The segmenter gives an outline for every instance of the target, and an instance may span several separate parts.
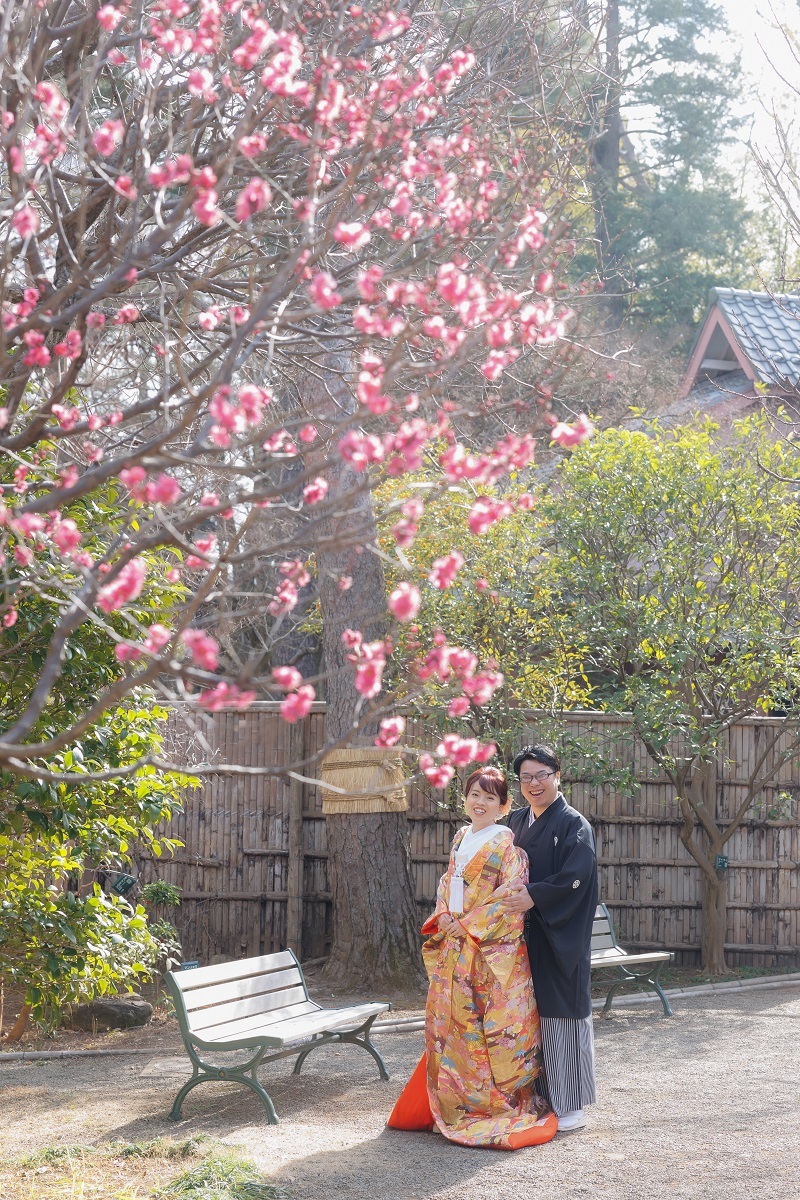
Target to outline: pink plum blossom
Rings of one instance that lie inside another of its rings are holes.
[[[146,472],[144,468],[140,466],[134,466],[134,467],[122,469],[119,473],[119,478],[123,485],[130,490],[135,499],[142,501],[145,499],[146,493],[143,484],[146,477]]]
[[[488,496],[479,496],[472,505],[468,518],[468,524],[472,534],[481,535],[486,532],[491,525],[510,515],[513,511],[513,505],[507,501],[500,501]]]
[[[359,430],[351,429],[339,441],[338,448],[340,456],[357,471],[363,471],[372,463],[378,463],[383,460],[385,453],[383,445],[375,435],[366,434]]]
[[[39,215],[36,209],[30,205],[25,204],[16,210],[12,218],[12,225],[21,238],[27,238],[37,233],[40,227],[40,220]]]
[[[296,668],[292,666],[280,666],[272,669],[272,677],[274,685],[282,690],[293,691],[300,687],[303,681],[303,677],[300,671]]]
[[[459,767],[464,767],[473,762],[487,762],[496,752],[496,745],[492,743],[482,744],[475,738],[462,738],[456,734],[446,734],[437,748],[437,755],[445,757]]]
[[[124,174],[117,177],[114,185],[116,192],[123,197],[132,201],[137,200],[138,192],[130,176]],[[137,274],[134,271],[134,280]]]
[[[125,564],[120,570],[112,582],[99,590],[98,597],[98,604],[107,614],[118,610],[125,604],[135,600],[140,594],[144,585],[147,569],[145,562],[142,558],[136,557]]]
[[[418,614],[421,603],[421,594],[419,588],[406,581],[399,583],[389,596],[388,605],[395,618],[403,622],[414,620]]]
[[[187,89],[189,93],[202,99],[207,103],[213,103],[218,99],[218,95],[213,86],[214,78],[210,71],[204,67],[194,67],[187,76]]]
[[[82,540],[82,535],[75,521],[69,517],[60,521],[56,526],[51,536],[53,542],[63,555],[75,550]]]
[[[200,223],[208,227],[212,227],[218,224],[222,219],[223,215],[217,204],[218,194],[213,188],[201,190],[192,206],[192,210]]]
[[[238,143],[238,147],[241,154],[245,157],[249,159],[255,158],[266,149],[267,143],[265,137],[261,134],[256,133],[242,137]]]
[[[323,477],[317,477],[303,488],[303,495],[305,503],[311,505],[317,504],[324,499],[329,489],[329,484]]]
[[[56,356],[76,360],[81,356],[82,350],[82,339],[80,333],[76,330],[69,330],[65,336],[63,341],[57,344],[53,347],[53,351]]]
[[[93,144],[98,153],[104,157],[110,156],[122,141],[125,131],[125,127],[122,121],[109,119],[104,122],[95,132],[93,136]]]
[[[31,537],[45,529],[45,520],[39,514],[31,513],[22,513],[13,523],[13,527],[18,533],[27,538]]]
[[[180,498],[182,494],[182,490],[177,480],[163,472],[156,480],[148,483],[145,490],[145,497],[149,502],[167,505],[175,504]]]
[[[256,698],[255,690],[241,690],[237,685],[220,682],[214,689],[201,692],[198,701],[199,706],[208,711],[220,711],[230,707],[241,710],[248,708]]]
[[[206,536],[200,537],[195,540],[194,547],[199,553],[187,555],[186,566],[191,570],[203,569],[209,565],[209,556],[213,556],[216,552],[217,548],[217,540],[215,535],[211,534]]]
[[[23,337],[24,344],[29,348],[23,359],[24,364],[32,366],[47,366],[51,360],[50,352],[44,344],[45,340],[44,334],[40,331],[31,329],[27,331]]]
[[[449,665],[455,675],[462,679],[470,677],[474,675],[478,662],[476,655],[471,651],[467,649],[458,647],[448,647],[448,659]]]
[[[169,642],[173,635],[172,631],[160,623],[154,623],[149,626],[147,635],[143,644],[144,650],[151,654],[158,654]]]
[[[216,305],[210,305],[209,308],[199,314],[198,319],[198,325],[203,329],[208,332],[212,331],[218,327],[224,318],[224,312]]]
[[[451,700],[447,710],[449,716],[454,717],[460,717],[466,715],[470,707],[470,701],[466,696],[460,695]]]
[[[406,723],[405,718],[401,717],[384,718],[380,723],[380,731],[374,740],[375,747],[390,747],[396,745],[400,739],[406,727]]]
[[[428,781],[432,787],[442,789],[446,788],[452,780],[455,774],[455,767],[450,762],[437,763],[431,754],[426,753],[419,756],[419,764]]]
[[[117,312],[113,320],[113,324],[118,325],[130,324],[136,322],[140,316],[140,312],[136,305],[129,303],[121,307]]]
[[[476,706],[483,706],[488,704],[497,689],[503,685],[504,679],[500,672],[485,670],[480,672],[473,677],[464,679],[462,683],[463,691]]]
[[[356,250],[367,244],[371,238],[371,233],[365,224],[357,221],[351,222],[340,222],[333,228],[333,238],[349,249]]]
[[[276,588],[274,597],[267,607],[272,616],[279,616],[288,612],[295,608],[298,602],[298,589],[293,580],[286,578]]]
[[[594,433],[594,426],[587,416],[581,413],[573,424],[558,422],[551,430],[551,440],[565,448],[570,448],[578,445],[592,437]]]
[[[113,31],[124,18],[124,14],[117,8],[109,4],[107,4],[98,9],[96,16],[98,23],[108,32]]]
[[[465,563],[463,555],[455,549],[447,556],[434,560],[432,568],[428,575],[428,580],[434,587],[443,590],[451,586],[458,572]]]
[[[340,305],[342,301],[342,296],[336,289],[336,279],[328,272],[322,271],[314,275],[307,289],[312,302],[320,308],[327,309]]]
[[[115,657],[121,663],[135,661],[141,657],[142,651],[140,647],[132,645],[128,643],[118,643],[115,648]]]
[[[257,213],[265,209],[272,199],[272,191],[268,184],[257,176],[252,178],[242,191],[238,195],[235,208],[235,215],[238,222],[244,222]]]
[[[308,715],[317,695],[313,686],[305,684],[285,697],[280,706],[281,717],[289,723],[294,723]]]
[[[61,122],[69,110],[69,105],[57,87],[49,81],[40,81],[33,90],[33,96],[40,104],[44,110],[54,121]]]
[[[189,628],[183,631],[180,636],[181,640],[189,651],[195,664],[204,670],[215,671],[218,665],[220,647],[216,640],[201,630]]]

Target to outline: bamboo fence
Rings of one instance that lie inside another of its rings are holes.
[[[174,818],[168,832],[185,844],[170,860],[137,859],[141,882],[159,878],[182,888],[182,907],[168,915],[178,926],[186,957],[206,962],[275,951],[290,945],[306,960],[324,956],[330,943],[331,903],[328,889],[326,828],[319,789],[312,783],[284,776],[210,774],[201,787],[186,793],[183,813]],[[590,712],[563,713],[564,740],[569,752],[563,782],[569,801],[591,821],[597,838],[601,897],[609,906],[623,946],[673,949],[679,966],[699,963],[701,872],[679,840],[680,819],[669,783],[656,768],[624,717]],[[727,957],[731,965],[800,966],[800,763],[788,760],[725,848],[729,859]],[[304,722],[287,726],[273,704],[264,702],[245,712],[220,712],[190,731],[178,709],[168,723],[173,755],[188,755],[188,737],[196,739],[190,758],[269,768],[288,766],[320,753],[325,737],[324,705],[316,705]],[[421,784],[409,787],[409,813],[413,872],[421,922],[429,913],[459,817]],[[722,821],[734,811],[759,748],[771,732],[769,719],[753,718],[733,727],[716,767],[717,816]],[[438,734],[418,719],[409,721],[405,743],[418,749],[437,745]]]

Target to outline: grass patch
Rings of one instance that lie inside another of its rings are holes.
[[[26,1157],[22,1162],[23,1169],[34,1169],[73,1162],[82,1161],[88,1157],[98,1153],[98,1147],[84,1145],[65,1145],[61,1146],[43,1148]]]
[[[202,1153],[204,1146],[210,1139],[204,1134],[178,1141],[165,1138],[158,1138],[144,1142],[127,1142],[116,1139],[108,1144],[108,1152],[112,1157],[124,1159],[140,1158],[170,1160],[184,1160]]]
[[[287,1194],[267,1181],[265,1177],[250,1164],[231,1157],[210,1157],[201,1164],[179,1175],[156,1194],[160,1198],[184,1198],[188,1200],[284,1200]]]
[[[231,1154],[207,1136],[200,1135],[180,1140],[159,1137],[148,1141],[132,1142],[119,1140],[99,1145],[66,1145],[43,1148],[12,1165],[6,1161],[0,1173],[0,1196],[5,1200],[289,1200],[286,1193],[272,1184],[250,1163]]]

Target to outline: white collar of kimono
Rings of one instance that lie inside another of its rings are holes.
[[[529,813],[528,826],[531,827],[537,818],[536,817],[533,809],[531,806]],[[559,792],[552,803],[556,803],[560,799],[564,799],[563,794]],[[547,809],[545,809],[541,815],[543,816]]]
[[[456,861],[465,864],[469,862],[482,847],[500,832],[507,832],[507,827],[495,823],[475,832],[471,827],[468,827],[455,853]]]

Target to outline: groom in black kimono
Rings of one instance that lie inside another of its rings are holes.
[[[572,1132],[586,1125],[583,1107],[595,1101],[594,1058],[590,981],[590,955],[593,921],[598,900],[597,864],[594,837],[589,823],[579,812],[569,806],[560,791],[560,759],[548,745],[531,745],[520,751],[513,763],[527,807],[513,812],[509,820],[515,843],[528,855],[530,866],[528,888],[519,885],[506,902],[509,911],[526,913],[525,933],[542,1032],[542,1049],[550,1103],[559,1120],[560,1132]]]

